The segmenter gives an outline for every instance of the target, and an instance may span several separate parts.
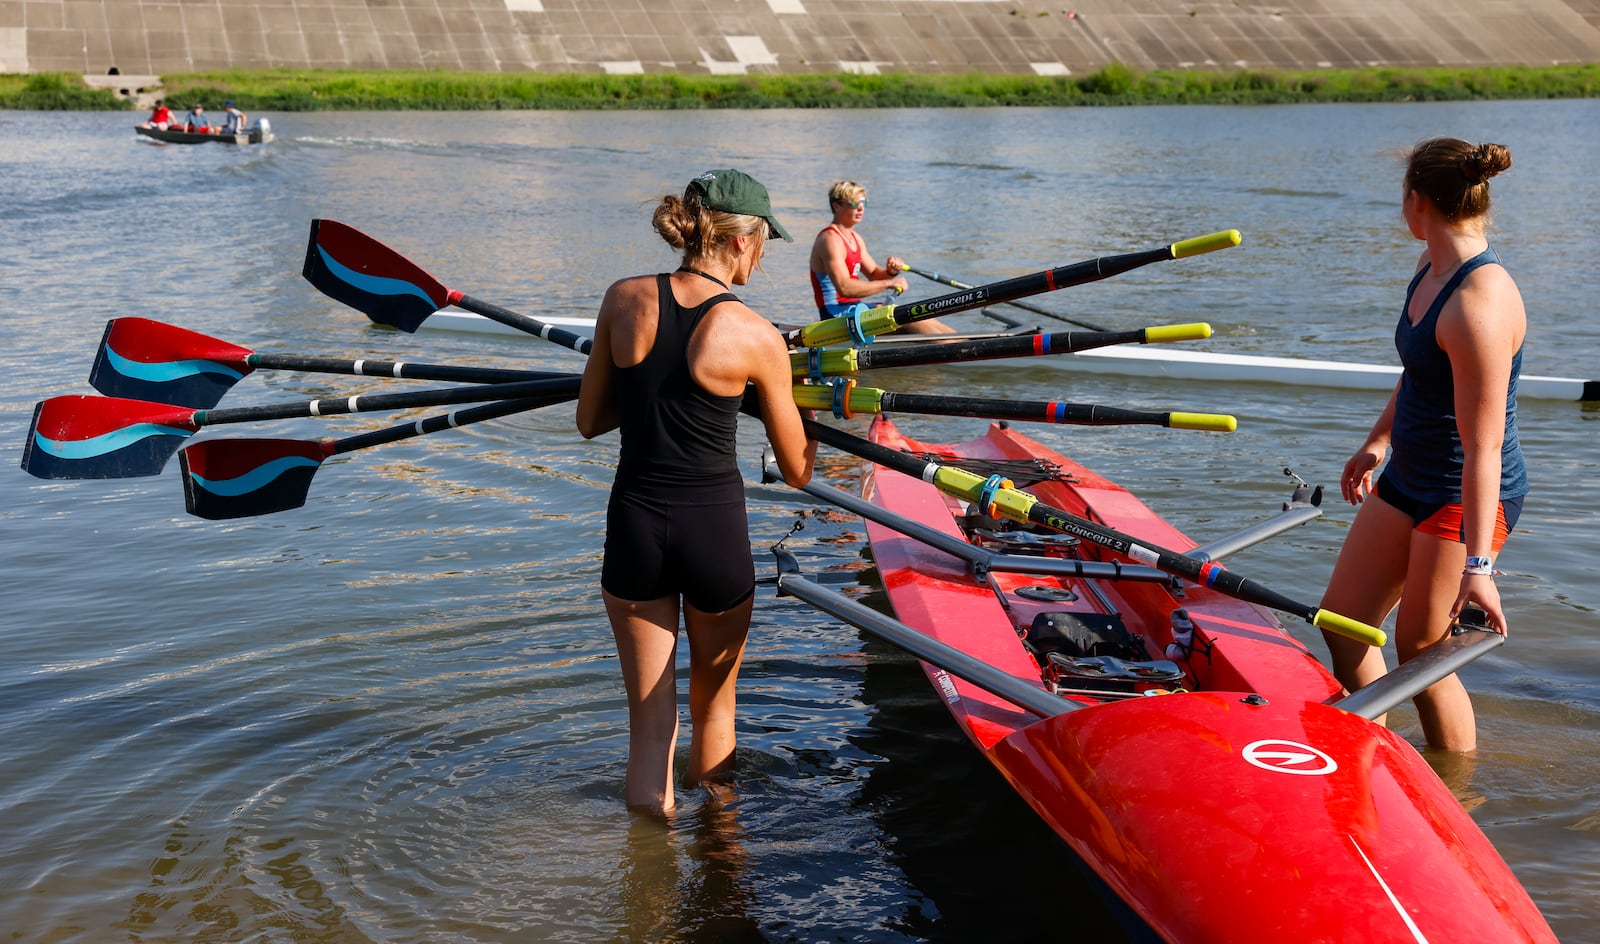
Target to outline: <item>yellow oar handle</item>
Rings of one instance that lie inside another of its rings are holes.
[[[845,389],[843,407],[846,416],[857,414],[876,414],[882,412],[882,399],[885,392],[881,389],[856,386],[852,380]],[[819,384],[797,384],[792,387],[797,408],[814,410],[834,410],[836,389],[833,385]]]
[[[1180,324],[1148,327],[1144,329],[1144,343],[1158,343],[1205,339],[1212,336],[1212,327],[1207,323]]]
[[[801,344],[807,347],[824,347],[853,341],[846,317],[835,317],[806,325],[801,331]],[[869,338],[895,330],[899,326],[894,317],[895,306],[891,304],[877,307],[864,312],[860,315],[859,322],[863,334]]]
[[[1170,248],[1171,254],[1174,259],[1206,253],[1239,245],[1243,237],[1238,230],[1228,230],[1185,240],[1172,244]]]
[[[825,376],[834,376],[855,373],[858,369],[858,350],[854,348],[847,349],[810,350],[790,352],[792,377],[799,378],[810,376],[812,372],[812,356],[816,355],[819,372]]]
[[[1237,420],[1233,415],[1178,412],[1168,413],[1170,428],[1215,431],[1234,431],[1237,427]]]
[[[1386,633],[1381,629],[1323,609],[1318,609],[1311,622],[1318,627],[1375,647],[1382,647],[1387,641]]]

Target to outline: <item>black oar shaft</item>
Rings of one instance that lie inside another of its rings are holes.
[[[1075,319],[1023,302],[1014,300],[1001,303],[1023,310],[1098,331],[1107,330],[1098,325]],[[975,286],[936,272],[932,272],[909,266],[905,270],[930,280],[956,288],[969,289]]]
[[[1157,249],[1095,258],[949,294],[925,301],[871,310],[863,314],[826,319],[786,333],[786,341],[790,347],[817,347],[880,334],[919,321],[1104,279],[1153,263],[1191,256],[1237,245],[1240,240],[1239,232],[1230,230],[1178,242]]]
[[[340,439],[329,444],[327,450],[329,455],[342,454],[473,423],[527,411],[572,399],[572,393],[551,393],[545,395],[490,403],[424,419],[412,424],[397,426]]]
[[[461,293],[451,292],[451,302],[456,306],[517,329],[535,335],[584,355],[589,354],[593,344],[592,339],[563,328],[549,324],[500,306]]]
[[[1074,352],[1125,343],[1144,343],[1145,331],[1141,330],[1102,332],[1060,332],[957,341],[881,347],[871,346],[859,350],[856,355],[858,369],[889,368]]]
[[[426,364],[361,359],[349,360],[276,354],[254,353],[245,358],[245,364],[252,368],[291,370],[295,371],[449,382],[488,383],[505,383],[562,376],[554,372]]]
[[[1015,420],[1074,425],[1168,425],[1171,413],[1135,411],[1091,404],[912,394],[885,392],[881,398],[882,412],[900,412]]]
[[[1034,496],[1011,489],[1006,507],[997,509],[1008,516],[1020,513],[1027,521],[1086,540],[1132,559],[1241,600],[1299,616],[1311,623],[1381,646],[1385,635],[1377,629],[1295,600],[1251,580],[1239,576],[1214,563],[1199,560],[1145,542],[1133,536],[1093,522],[1037,500]],[[935,485],[945,491],[965,495],[970,489],[952,484],[956,477],[983,482],[983,477],[952,466],[922,459],[811,420],[805,420],[807,431],[816,439],[874,463]]]
[[[198,426],[400,409],[535,396],[575,394],[581,381],[577,375],[568,374],[542,379],[425,391],[322,399],[274,405],[196,411],[192,421]]]

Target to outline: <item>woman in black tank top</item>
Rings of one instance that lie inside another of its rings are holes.
[[[1346,500],[1360,505],[1321,603],[1324,608],[1376,626],[1394,612],[1397,656],[1402,664],[1446,637],[1466,603],[1481,605],[1491,629],[1505,634],[1508,626],[1494,581],[1493,558],[1515,521],[1528,485],[1515,422],[1515,393],[1527,316],[1519,292],[1488,242],[1489,178],[1510,167],[1510,151],[1499,144],[1473,145],[1456,138],[1433,138],[1414,147],[1407,160],[1402,213],[1412,236],[1427,243],[1411,281],[1395,335],[1404,370],[1387,407],[1344,469],[1340,487]],[[1476,748],[1475,717],[1466,691],[1454,674],[1414,698],[1425,737],[1432,747],[1464,752]],[[1325,632],[1336,676],[1352,692],[1386,673],[1382,652]],[[1374,489],[1374,474],[1388,453],[1388,463]]]
[[[673,758],[678,724],[675,660],[680,614],[690,648],[689,699],[692,735],[686,786],[726,777],[734,762],[736,684],[753,606],[754,574],[737,453],[736,419],[748,397],[757,407],[786,483],[798,486],[809,482],[817,444],[806,437],[793,397],[788,353],[781,333],[727,290],[745,283],[760,263],[768,233],[793,241],[773,217],[766,188],[738,170],[714,170],[692,179],[681,197],[666,196],[653,213],[653,228],[684,257],[677,272],[622,279],[607,289],[577,407],[577,429],[588,439],[618,428],[622,445],[609,507],[601,589],[616,643],[629,704],[630,736],[626,799],[631,808],[664,815],[675,806]]]

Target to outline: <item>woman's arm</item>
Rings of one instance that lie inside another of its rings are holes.
[[[583,375],[576,411],[577,429],[584,438],[591,439],[617,428],[620,424],[620,417],[616,406],[613,379],[614,362],[611,335],[620,299],[622,282],[617,282],[608,289],[597,316],[594,340]]]
[[[755,389],[762,417],[784,481],[791,486],[800,487],[809,482],[812,475],[817,447],[816,440],[808,438],[793,398],[792,386],[793,382],[788,352],[780,334],[764,324],[760,329],[762,336],[755,349],[755,362],[752,366],[750,381]]]
[[[1467,557],[1491,557],[1501,482],[1501,464],[1511,363],[1525,330],[1525,314],[1520,295],[1504,268],[1487,266],[1469,275],[1439,321],[1438,341],[1449,357],[1455,386],[1455,408],[1464,457],[1462,485],[1463,531]],[[1487,610],[1491,627],[1505,633],[1506,623],[1492,575],[1464,573],[1452,614],[1471,599]]]

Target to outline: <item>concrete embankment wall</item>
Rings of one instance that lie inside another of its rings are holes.
[[[67,71],[104,76],[112,67],[129,76],[222,68],[327,68],[618,73],[754,74],[795,72],[1082,74],[1117,60],[1139,69],[1539,65],[1600,62],[1600,0],[1014,0],[323,0],[0,0],[0,73]]]

